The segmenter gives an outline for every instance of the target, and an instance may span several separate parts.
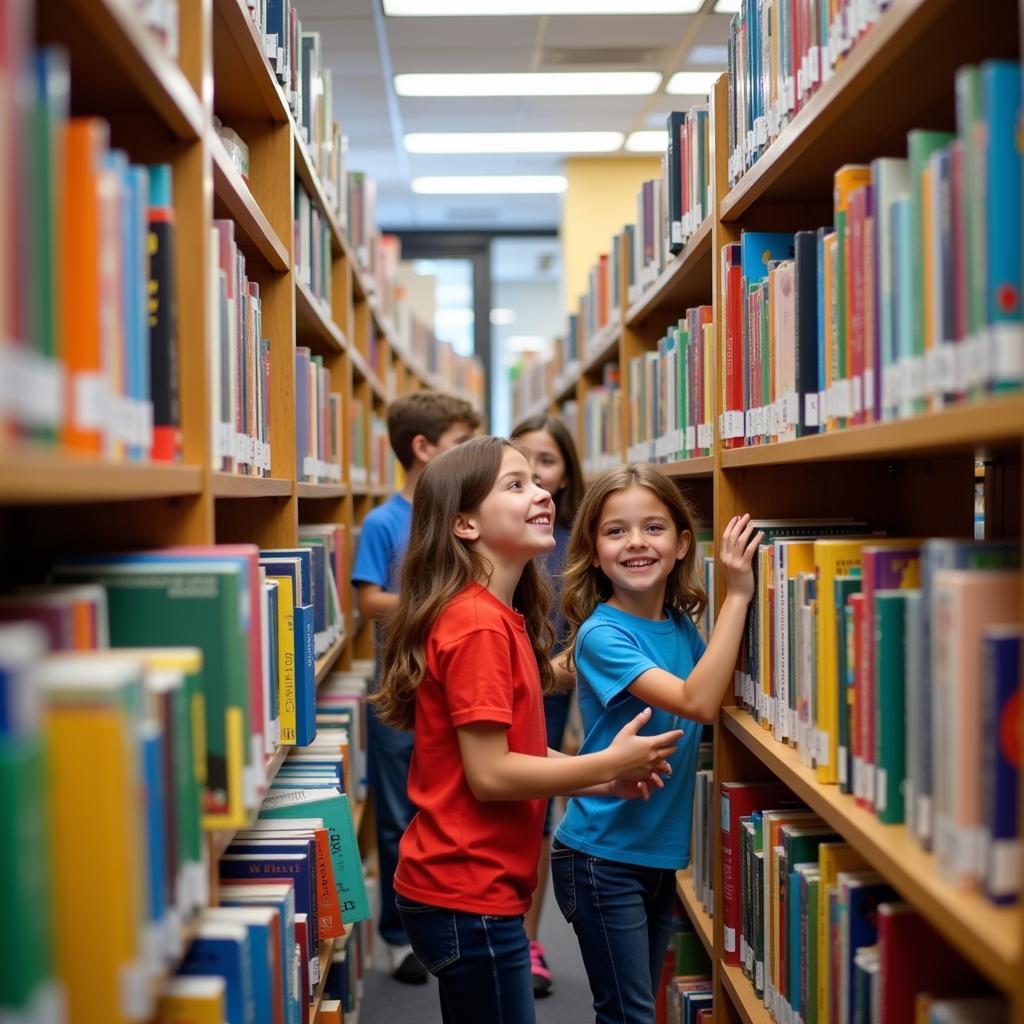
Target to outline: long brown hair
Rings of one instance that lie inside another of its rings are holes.
[[[379,692],[370,698],[383,722],[399,729],[411,729],[414,723],[416,691],[426,673],[426,644],[429,632],[447,604],[472,581],[486,581],[493,568],[474,546],[454,535],[456,516],[475,511],[491,491],[498,477],[506,448],[511,448],[529,457],[517,444],[492,436],[480,436],[444,453],[429,462],[415,488],[409,544],[402,566],[399,607],[388,620],[382,656],[382,678]],[[555,684],[548,657],[553,637],[547,614],[552,596],[543,575],[531,560],[526,566],[513,595],[513,607],[523,615],[529,639],[536,655],[544,692],[550,692]]]
[[[598,605],[612,595],[611,583],[600,567],[594,565],[599,524],[604,505],[610,496],[633,486],[647,487],[668,510],[678,531],[690,530],[692,539],[685,556],[676,563],[666,581],[665,605],[673,611],[698,619],[706,606],[707,597],[696,568],[696,516],[690,504],[675,484],[651,464],[632,463],[607,471],[591,485],[584,498],[574,523],[566,557],[561,607],[570,629],[566,648],[569,652],[569,667],[573,667],[572,655],[578,630]]]
[[[557,525],[570,528],[583,498],[585,487],[580,460],[572,437],[564,422],[556,416],[541,413],[521,421],[513,430],[510,436],[514,440],[518,440],[528,433],[543,431],[549,434],[558,447],[565,465],[566,482],[558,493],[552,496],[555,502]]]

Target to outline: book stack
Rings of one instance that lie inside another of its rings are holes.
[[[907,137],[907,159],[881,158],[868,165],[846,165],[835,174],[834,227],[788,234],[748,232],[722,250],[725,310],[722,436],[729,447],[787,440],[807,434],[916,415],[1021,386],[1024,376],[1024,316],[1020,302],[1021,236],[1015,228],[1021,209],[1021,157],[1015,143],[1021,77],[1019,64],[993,61],[957,72],[957,133],[912,130]]]
[[[0,439],[38,443],[101,455],[110,460],[180,459],[174,209],[170,166],[132,165],[123,151],[111,149],[109,124],[98,118],[69,118],[69,69],[67,55],[57,48],[40,51],[31,58],[12,38],[13,54],[23,62],[10,73],[26,82],[17,117],[33,127],[18,150],[18,165],[9,169],[25,186],[19,191],[32,216],[9,221],[18,227],[4,233],[5,258],[12,274],[0,347]]]
[[[711,454],[713,442],[712,385],[713,351],[713,310],[709,305],[687,310],[684,317],[658,342],[657,349],[629,360],[630,413],[628,461],[651,462],[668,462]]]
[[[923,848],[934,850],[939,871],[956,887],[984,891],[995,902],[1016,902],[1020,889],[1020,842],[1017,825],[1018,768],[1003,745],[985,739],[1002,735],[1020,693],[1020,548],[1014,543],[864,537],[864,525],[852,522],[764,521],[755,525],[767,535],[758,553],[756,585],[737,671],[737,697],[775,738],[796,747],[804,764],[815,768],[819,782],[836,784],[885,823],[904,824]]]
[[[951,997],[976,997],[986,990],[964,959],[930,928],[857,853],[812,812],[804,808],[778,783],[734,783],[722,785],[721,853],[726,924],[725,964],[739,966],[775,1020],[889,1022],[933,1019],[923,1016]]]
[[[674,919],[672,941],[665,958],[656,1006],[655,1020],[660,1024],[709,1024],[712,1019],[712,993],[711,962],[697,934],[683,913],[677,907],[677,915]]]
[[[348,402],[349,422],[348,426],[349,480],[352,485],[364,487],[369,483],[369,463],[368,418],[366,405],[362,400],[352,397]]]
[[[211,329],[213,342],[209,354],[211,387],[212,465],[215,470],[255,476],[269,476],[271,468],[270,425],[270,340],[264,337],[260,286],[247,277],[245,258],[236,241],[236,226],[233,220],[221,219],[213,222],[210,235],[210,286],[215,300],[211,305]]]
[[[362,172],[353,172],[348,174],[348,238],[355,251],[359,265],[373,275],[375,264],[376,240],[379,236],[376,217],[377,182]]]
[[[299,279],[310,291],[327,317],[331,315],[331,233],[330,226],[303,186],[297,182],[295,187],[294,260],[295,271]]]
[[[890,0],[871,0],[865,4],[847,0],[804,0],[795,4],[781,0],[741,0],[738,13],[732,17],[728,47],[728,179],[731,187],[764,154],[786,126],[842,62],[889,5]]]
[[[342,394],[330,390],[331,376],[321,356],[314,354],[305,346],[296,346],[295,353],[296,466],[298,481],[313,483],[338,483],[342,477]]]
[[[374,671],[372,663],[354,661],[351,670],[331,673],[319,688],[317,695],[317,723],[323,729],[343,729],[349,738],[349,748],[346,766],[349,771],[345,789],[358,802],[365,800],[368,784],[366,750],[365,696]]]
[[[714,916],[714,901],[713,890],[715,859],[717,851],[717,839],[712,826],[714,806],[713,741],[711,728],[706,726],[700,744],[694,795],[690,866],[696,897],[710,918]]]
[[[604,367],[601,386],[587,389],[583,411],[583,445],[580,452],[585,475],[596,475],[620,464],[622,447],[622,397],[618,362],[611,362]]]
[[[537,411],[547,407],[553,373],[554,361],[540,358],[539,353],[523,353],[517,364],[509,370],[512,381],[512,419],[515,424]]]
[[[587,291],[581,296],[579,317],[583,326],[585,350],[588,354],[601,347],[607,330],[619,323],[621,316],[618,297],[620,293],[613,278],[617,260],[603,252],[589,271]]]

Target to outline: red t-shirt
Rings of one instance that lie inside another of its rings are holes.
[[[414,901],[473,913],[514,916],[526,912],[535,888],[545,805],[544,799],[480,802],[474,796],[467,781],[458,744],[457,727],[488,721],[506,726],[509,751],[546,757],[547,743],[538,667],[522,617],[476,582],[454,597],[433,626],[426,643],[426,673],[416,695],[415,741],[407,791],[418,811],[402,838],[394,885],[398,893]]]

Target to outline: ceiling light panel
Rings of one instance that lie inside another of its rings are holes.
[[[671,77],[666,88],[667,93],[677,95],[707,96],[720,76],[723,72],[717,69],[716,71],[678,72]]]
[[[717,0],[712,13],[721,14],[735,14],[740,12],[741,0]]]
[[[625,142],[625,149],[630,152],[647,153],[662,153],[667,149],[668,141],[668,132],[664,130],[654,130],[648,131],[644,130],[631,133]]]
[[[661,73],[648,71],[630,72],[478,73],[407,73],[394,75],[395,92],[400,96],[438,97],[531,96],[651,95],[661,84]]]
[[[477,0],[384,0],[383,5],[385,15],[396,17],[525,16],[679,14],[691,14],[700,10],[705,0],[486,0],[485,4]]]
[[[567,183],[564,177],[557,175],[485,175],[481,176],[438,176],[413,178],[411,188],[414,193],[428,195],[507,194],[557,194],[565,191]]]
[[[416,154],[468,154],[599,153],[613,152],[622,146],[623,133],[611,131],[570,132],[460,132],[410,133],[405,135],[404,144],[407,151]]]

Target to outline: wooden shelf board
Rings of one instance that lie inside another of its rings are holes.
[[[663,464],[658,464],[658,468],[667,476],[675,478],[709,477],[712,473],[714,468],[714,456],[702,456]]]
[[[363,822],[366,806],[366,800],[353,802],[352,811],[354,830],[358,836]]]
[[[228,472],[215,471],[212,475],[212,491],[215,497],[224,498],[287,497],[291,495],[294,484],[293,480],[282,478],[264,478],[244,476]]]
[[[830,433],[814,435],[781,443],[728,450],[723,453],[724,468],[779,465],[791,463],[878,458],[896,460],[921,456],[963,453],[984,454],[992,448],[1019,445],[1024,434],[1024,394],[973,403],[965,403],[943,410],[904,420],[868,424]]]
[[[692,306],[710,303],[712,296],[712,218],[708,217],[680,253],[675,256],[652,286],[626,312],[626,326],[636,326],[653,316],[658,315],[667,320],[678,320],[685,310]]]
[[[882,825],[872,813],[856,805],[853,796],[841,793],[837,786],[818,784],[814,770],[801,765],[795,749],[777,742],[746,713],[729,706],[722,711],[722,725],[746,747],[816,813],[834,828],[985,976],[1007,991],[1016,987],[1021,959],[1024,912],[1020,907],[996,907],[981,895],[954,889],[941,877],[933,857],[918,846],[903,825]]]
[[[315,1024],[328,978],[328,973],[335,946],[336,939],[326,939],[320,942],[319,953],[320,979],[316,988],[314,998],[309,1007],[309,1018],[310,1024]]]
[[[772,1018],[762,1001],[758,999],[752,986],[740,967],[727,965],[721,961],[719,967],[723,987],[732,1000],[741,1019],[746,1024],[772,1024]]]
[[[335,666],[345,647],[348,637],[343,633],[332,644],[325,653],[316,659],[316,682],[318,687]]]
[[[335,254],[344,255],[348,253],[347,240],[334,211],[329,204],[318,174],[313,164],[309,153],[298,133],[297,127],[293,123],[294,155],[295,173],[327,222],[331,233],[332,247]]]
[[[676,887],[677,893],[697,933],[709,956],[713,958],[714,932],[712,919],[706,912],[696,893],[691,869],[676,872]]]
[[[562,382],[556,389],[554,395],[554,401],[559,405],[565,401],[576,398],[576,392],[579,379],[581,373],[577,372],[574,375]]]
[[[286,99],[263,51],[260,38],[243,0],[213,0],[214,11],[213,36],[214,111],[230,128],[232,119],[286,123],[289,117]]]
[[[199,466],[168,463],[119,463],[59,451],[16,450],[0,453],[0,504],[89,503],[198,495],[203,487],[203,472]]]
[[[349,354],[353,369],[357,374],[368,382],[372,392],[383,401],[387,401],[387,395],[383,384],[376,372],[371,369],[367,361],[367,357],[356,346],[349,346]]]
[[[599,334],[597,342],[592,346],[591,353],[583,358],[581,375],[592,374],[617,357],[621,332],[621,323],[608,324]]]
[[[232,218],[236,224],[236,241],[248,257],[256,256],[267,263],[274,271],[285,272],[290,268],[290,257],[288,251],[253,196],[241,175],[232,163],[219,137],[211,132],[210,147],[213,161],[214,207],[215,216]]]
[[[369,489],[371,496],[378,498],[386,498],[391,496],[394,492],[394,488],[389,485],[371,485]]]
[[[845,163],[866,162],[882,154],[905,154],[905,135],[910,128],[952,126],[954,71],[961,66],[989,56],[1012,56],[1017,53],[1016,4],[993,4],[986,25],[977,25],[972,5],[952,0],[895,0],[863,37],[762,156],[720,202],[720,217],[733,222],[761,200],[831,200],[834,171]],[[929,90],[920,89],[921,81],[929,81]]]
[[[345,335],[305,284],[295,275],[295,310],[297,339],[321,354],[329,354],[344,351],[349,347]]]
[[[120,115],[138,115],[151,120],[154,114],[172,136],[185,142],[201,138],[204,122],[202,104],[181,68],[167,54],[162,44],[143,23],[132,0],[73,0],[70,4],[38,4],[39,42],[58,42],[68,49],[71,57],[72,87],[77,107],[109,117]]]
[[[349,491],[347,485],[343,483],[320,483],[298,482],[296,486],[297,496],[301,499],[324,500],[339,499],[345,497]]]

